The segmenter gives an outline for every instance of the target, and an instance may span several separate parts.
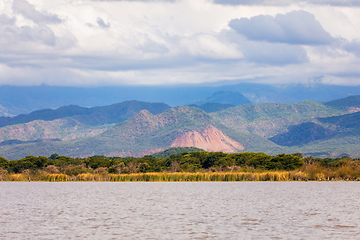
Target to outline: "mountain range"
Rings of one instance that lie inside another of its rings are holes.
[[[245,103],[237,106],[226,103],[205,103],[200,105],[182,106],[171,107],[163,103],[152,103],[137,101],[128,101],[101,107],[82,107],[73,105],[65,106],[55,109],[45,109],[12,117],[0,117],[0,156],[10,159],[19,159],[29,155],[41,156],[49,156],[54,153],[74,157],[86,157],[95,155],[118,156],[140,156],[149,155],[173,147],[194,147],[209,151],[236,152],[263,152],[268,154],[291,153],[301,152],[305,155],[324,157],[332,157],[345,156],[360,157],[358,150],[360,146],[360,96],[357,95],[326,102],[317,102],[308,100],[295,103]]]
[[[216,103],[236,105],[240,105],[247,102],[256,103],[267,103],[271,102],[294,103],[309,100],[325,102],[346,97],[360,94],[360,86],[339,86],[322,84],[315,82],[304,84],[274,85],[254,83],[240,83],[236,84],[225,82],[219,82],[209,85],[194,84],[190,85],[158,86],[131,86],[75,87],[67,87],[40,85],[41,86],[0,86],[0,116],[8,116],[12,117],[21,114],[27,114],[37,110],[48,109],[55,109],[63,106],[74,105],[88,107],[103,106],[136,99],[145,102],[162,102],[172,107],[184,105],[203,105],[209,103]]]

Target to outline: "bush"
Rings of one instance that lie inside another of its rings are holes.
[[[83,165],[76,165],[78,166],[70,165],[64,168],[63,172],[67,175],[74,176],[84,173],[88,173],[91,169],[87,168],[85,164],[81,164]]]

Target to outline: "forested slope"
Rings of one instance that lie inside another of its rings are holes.
[[[78,157],[86,157],[94,155],[119,156],[144,156],[173,147],[194,147],[210,151],[234,153],[239,152],[262,152],[273,155],[284,153],[302,152],[304,155],[329,156],[333,157],[347,155],[354,157],[359,157],[360,135],[360,113],[356,111],[358,104],[358,96],[325,103],[310,101],[305,101],[292,104],[280,103],[246,104],[208,113],[194,106],[181,106],[170,108],[164,104],[157,104],[133,101],[103,107],[85,108],[72,106],[53,110],[45,110],[27,115],[29,122],[9,125],[0,128],[0,155],[9,159],[21,158],[28,155],[42,156],[49,156],[54,153],[67,156]],[[30,121],[35,116],[44,118]]]

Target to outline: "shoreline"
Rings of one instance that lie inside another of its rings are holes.
[[[216,181],[221,182],[233,182],[242,181],[246,182],[277,181],[354,181],[360,181],[360,177],[356,174],[352,175],[341,175],[335,172],[332,174],[322,172],[316,173],[311,173],[300,171],[266,171],[262,172],[183,172],[175,172],[177,173],[163,172],[138,173],[128,174],[104,174],[84,173],[76,175],[56,174],[39,174],[31,176],[23,173],[2,175],[0,177],[0,182],[212,182]]]

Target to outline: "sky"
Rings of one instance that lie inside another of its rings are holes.
[[[314,84],[319,83],[337,85],[360,85],[360,1],[354,0],[170,0],[0,0],[0,85],[30,86],[34,85],[71,86],[165,85],[192,84],[241,83],[289,84],[293,83]]]

